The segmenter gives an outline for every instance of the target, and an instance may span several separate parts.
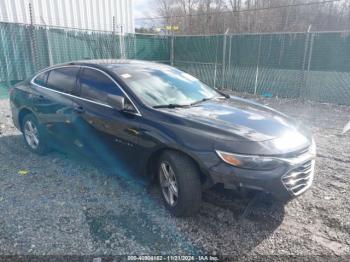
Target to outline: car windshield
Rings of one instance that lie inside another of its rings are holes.
[[[206,85],[194,77],[186,73],[176,69],[168,67],[164,67],[160,68],[116,68],[114,70],[125,82],[134,93],[146,104],[153,107],[159,107],[169,105],[186,106],[197,102],[222,96],[212,88]]]

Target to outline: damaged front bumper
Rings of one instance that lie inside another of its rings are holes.
[[[271,194],[278,199],[282,201],[288,201],[300,195],[310,188],[313,182],[315,167],[315,154],[307,150],[305,152],[297,156],[289,158],[279,158],[285,161],[284,163],[272,170],[255,170],[239,168],[228,164],[221,161],[209,169],[210,178],[213,184],[223,184],[227,188],[231,189],[244,188],[257,190],[266,192]]]

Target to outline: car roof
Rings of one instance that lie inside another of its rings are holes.
[[[94,67],[107,69],[122,68],[129,68],[127,67],[134,68],[159,68],[168,67],[167,65],[153,62],[149,61],[136,60],[126,59],[97,59],[95,60],[83,60],[66,63],[63,65],[81,65],[90,66]]]
[[[125,59],[97,59],[93,60],[81,60],[62,63],[53,65],[49,67],[43,69],[36,73],[35,73],[34,77],[41,73],[41,72],[65,66],[73,65],[80,66],[87,66],[102,70],[107,71],[112,74],[118,74],[114,69],[132,70],[139,69],[165,69],[170,67],[169,65],[148,61],[139,60]]]

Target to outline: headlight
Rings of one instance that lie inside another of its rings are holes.
[[[316,155],[316,145],[314,139],[312,138],[311,144],[309,148],[308,152],[305,153],[298,156],[292,157],[290,158],[261,156],[253,155],[245,155],[233,153],[223,152],[224,151],[215,150],[218,155],[224,162],[233,166],[246,169],[265,170],[271,170],[283,164],[293,165],[297,165],[304,162],[308,160],[315,159]]]
[[[229,153],[217,150],[216,151],[216,152],[221,159],[228,164],[241,168],[247,169],[266,170],[271,170],[275,168],[284,163],[284,162],[278,159],[274,158],[258,156],[250,155],[245,155]]]

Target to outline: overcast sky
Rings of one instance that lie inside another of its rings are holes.
[[[156,1],[154,0],[133,0],[133,8],[135,21],[135,25],[138,27],[141,26],[145,26],[151,22],[146,20],[144,21],[135,19],[137,18],[144,17],[152,17],[157,16],[156,6],[155,5]]]

